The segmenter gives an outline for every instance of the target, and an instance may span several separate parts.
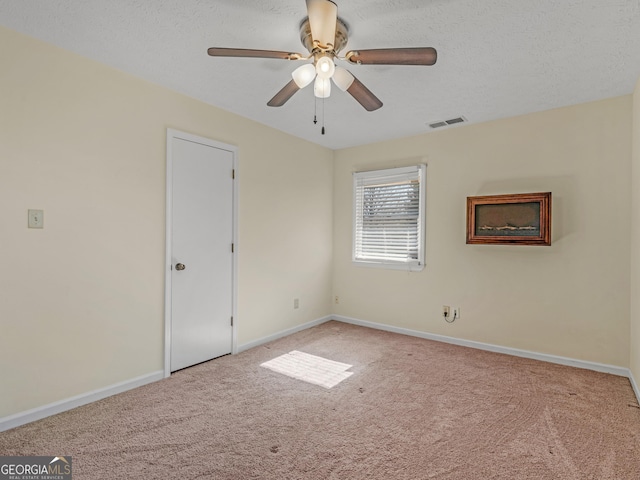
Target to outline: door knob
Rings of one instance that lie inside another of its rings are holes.
[[[175,267],[177,269],[175,270],[181,271],[186,269],[185,265],[181,263],[177,263]]]

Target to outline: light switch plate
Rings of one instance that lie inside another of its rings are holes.
[[[43,228],[43,210],[28,209],[28,228]]]

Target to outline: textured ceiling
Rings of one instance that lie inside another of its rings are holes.
[[[471,124],[631,93],[640,75],[640,0],[337,0],[339,16],[349,25],[350,37],[346,50],[392,47],[431,46],[438,50],[438,62],[432,67],[398,66],[347,66],[351,71],[384,102],[383,108],[367,113],[352,97],[336,88],[324,103],[326,135],[312,122],[315,103],[311,86],[297,93],[283,108],[267,107],[266,102],[291,79],[290,72],[301,63],[280,60],[213,58],[206,54],[208,46],[252,48],[305,52],[299,40],[299,26],[306,14],[305,0],[0,0],[0,24],[259,122],[313,142],[335,149],[428,132],[427,123],[463,115]],[[318,101],[318,117],[324,106]]]

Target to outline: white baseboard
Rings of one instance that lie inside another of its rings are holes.
[[[96,390],[46,405],[12,415],[0,418],[0,432],[4,431],[56,414],[90,403],[160,380],[164,378],[164,372],[162,370]]]
[[[334,316],[329,315],[286,330],[281,331],[271,335],[238,346],[236,354],[255,347],[290,335],[307,329],[324,323],[333,319],[334,319]]]
[[[342,322],[376,329],[422,338],[452,344],[499,353],[564,365],[596,371],[631,378],[629,369],[621,367],[574,359],[513,348],[473,341],[435,334],[428,333],[361,320],[348,317],[333,315],[333,319]],[[636,395],[638,395],[638,391],[636,387]]]
[[[638,383],[637,383],[633,374],[630,370],[629,373],[629,379],[631,383],[633,389],[638,402],[640,405],[640,389]]]

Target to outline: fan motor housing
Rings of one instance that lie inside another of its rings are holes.
[[[323,50],[314,46],[308,17],[302,21],[300,28],[300,38],[303,45],[311,54],[322,53],[328,53],[332,55],[335,55],[345,47],[348,41],[348,25],[341,19],[337,17],[336,27],[335,44],[332,50]]]

